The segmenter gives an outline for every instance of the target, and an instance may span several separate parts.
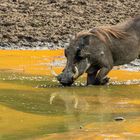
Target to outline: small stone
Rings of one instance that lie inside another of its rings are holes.
[[[80,83],[80,86],[85,86],[85,83]]]
[[[58,2],[55,0],[48,0],[48,2],[49,4]]]
[[[125,119],[122,117],[115,117],[114,120],[117,121],[123,121]]]
[[[18,0],[12,0],[12,2],[18,2]]]

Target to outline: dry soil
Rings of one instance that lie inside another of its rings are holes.
[[[36,47],[40,48],[42,47],[53,48],[55,49],[59,47],[64,47],[68,44],[70,36],[77,32],[78,32],[84,29],[89,29],[95,26],[110,24],[116,24],[130,17],[134,17],[140,13],[140,0],[1,0],[0,7],[0,44],[1,48],[25,48]]]

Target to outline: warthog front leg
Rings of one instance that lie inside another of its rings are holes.
[[[104,85],[108,83],[110,78],[109,78],[106,76],[108,73],[112,68],[113,67],[104,67],[100,69],[99,72],[96,77],[95,81],[95,85]]]
[[[88,73],[87,76],[87,85],[94,85],[96,82],[96,76],[97,72],[95,72],[91,74]]]
[[[96,76],[99,69],[98,67],[92,67],[88,70],[87,75],[87,85],[95,85],[96,83]]]

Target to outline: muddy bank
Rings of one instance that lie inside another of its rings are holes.
[[[67,46],[67,44],[71,35],[84,29],[89,29],[99,25],[111,24],[115,24],[124,20],[129,17],[133,17],[139,13],[140,13],[140,0],[105,0],[107,1],[99,0],[86,0],[88,1],[80,0],[41,0],[43,1],[31,0],[26,1],[24,0],[1,0],[0,7],[0,49],[23,49],[36,48],[55,49]]]

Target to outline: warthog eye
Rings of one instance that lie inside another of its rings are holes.
[[[83,59],[83,57],[81,57],[80,52],[81,54],[81,50],[77,50],[75,58],[76,61],[79,61]]]
[[[78,61],[82,60],[84,58],[80,56],[76,56],[75,59]]]

